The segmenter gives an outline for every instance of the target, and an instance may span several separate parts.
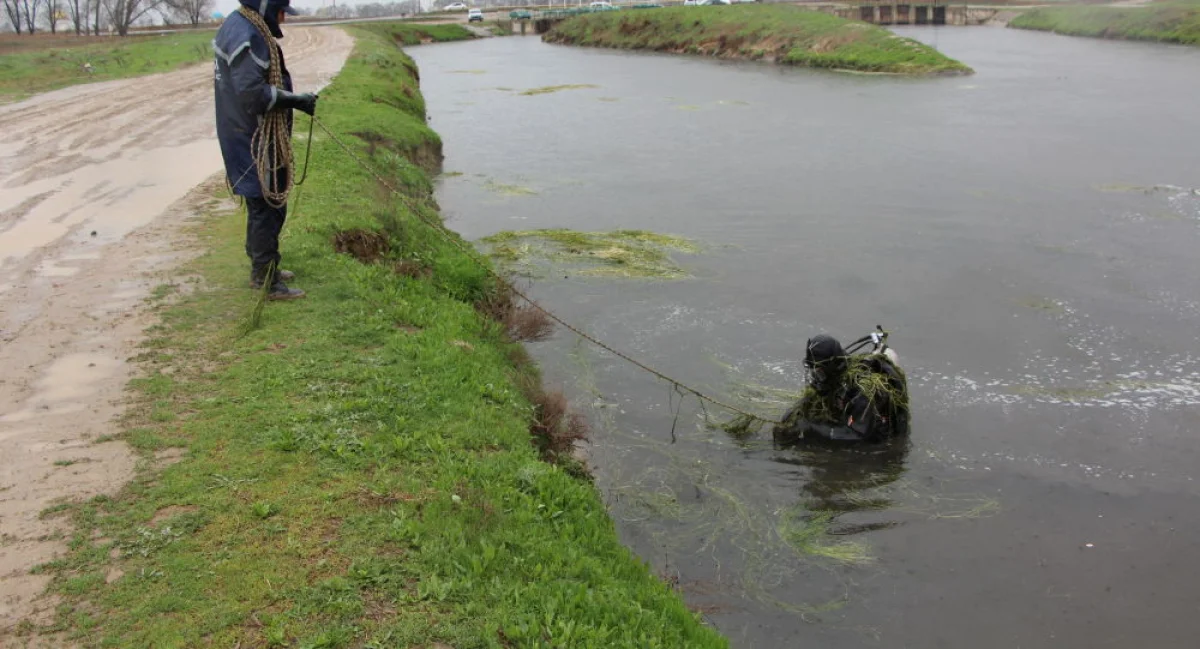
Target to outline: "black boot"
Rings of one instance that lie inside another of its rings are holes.
[[[298,299],[306,296],[305,291],[298,289],[288,287],[281,279],[277,279],[271,287],[267,295],[268,300],[278,301]]]
[[[261,289],[263,285],[263,281],[261,275],[252,270],[250,276],[249,287],[256,290]],[[280,270],[277,274],[278,279],[284,281],[292,281],[295,277],[295,273],[288,270]]]

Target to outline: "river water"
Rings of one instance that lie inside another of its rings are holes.
[[[1186,189],[1200,186],[1200,49],[1099,41],[993,28],[913,28],[900,32],[931,43],[978,71],[968,78],[904,79],[546,45],[531,37],[413,48],[434,128],[444,137],[447,172],[437,194],[452,227],[473,240],[502,230],[637,228],[686,236],[705,248],[677,258],[695,277],[669,281],[587,278],[567,271],[534,280],[532,291],[545,305],[672,376],[769,413],[768,389],[799,390],[804,340],[824,330],[848,341],[884,324],[910,378],[914,426],[910,444],[870,450],[775,449],[765,432],[742,442],[708,426],[696,399],[680,399],[667,385],[561,331],[533,349],[551,385],[561,385],[594,422],[590,457],[621,538],[739,647],[1005,647],[1193,646],[1200,627],[1200,438],[1200,196]],[[595,85],[533,96],[518,91],[561,84]]]

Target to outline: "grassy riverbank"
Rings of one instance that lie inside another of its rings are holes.
[[[691,7],[604,12],[576,17],[563,22],[544,36],[545,41],[565,44],[658,51],[746,59],[766,59],[785,64],[856,71],[910,74],[939,74],[970,73],[971,69],[925,45],[896,35],[882,28],[792,6],[766,5],[739,5],[735,6]]]
[[[246,285],[242,213],[226,200],[214,198],[197,232],[208,252],[182,275],[198,279],[160,287],[155,293],[163,319],[147,345],[124,438],[145,455],[143,471],[119,496],[48,509],[47,515],[71,516],[76,524],[69,555],[39,569],[51,573],[62,604],[51,627],[25,627],[26,634],[60,633],[87,647],[516,647],[629,648],[726,647],[661,580],[620,544],[595,487],[569,470],[571,463],[546,462],[573,430],[554,417],[562,402],[541,392],[537,372],[513,337],[521,322],[495,320],[514,313],[478,264],[415,216],[437,219],[430,176],[440,161],[440,141],[427,126],[414,63],[394,45],[403,36],[386,24],[352,28],[358,42],[350,61],[321,98],[323,122],[406,195],[391,197],[318,128],[307,182],[296,194],[283,241],[286,265],[310,296],[299,302],[261,306]],[[307,132],[307,118],[297,115],[297,132]]]
[[[1170,2],[1139,7],[1073,6],[1040,8],[1028,11],[1010,21],[1009,26],[1014,28],[1047,31],[1065,35],[1131,40],[1162,41],[1200,46],[1200,1],[1193,0],[1189,2]]]

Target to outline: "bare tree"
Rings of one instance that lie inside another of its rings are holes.
[[[2,0],[5,13],[8,20],[17,34],[21,34],[22,24],[22,20],[21,7],[18,0]]]
[[[56,33],[57,23],[62,14],[62,8],[63,0],[40,0],[45,10],[44,19],[49,29],[52,34]]]
[[[123,36],[127,35],[130,27],[149,12],[157,8],[163,0],[104,0],[107,15],[113,27],[119,35]]]
[[[213,9],[215,0],[164,0],[166,11],[176,20],[195,26],[208,19]]]
[[[88,4],[86,0],[65,0],[66,12],[72,23],[75,34],[79,35],[87,32]]]
[[[33,34],[36,30],[36,20],[40,4],[40,0],[21,0],[21,7],[26,30],[28,34]]]

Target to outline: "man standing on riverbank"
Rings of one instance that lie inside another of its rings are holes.
[[[311,93],[295,94],[277,39],[283,37],[280,25],[296,11],[290,7],[290,0],[239,0],[242,6],[225,20],[213,41],[215,62],[214,82],[217,134],[232,192],[244,198],[247,210],[246,252],[251,262],[250,285],[255,288],[267,287],[270,300],[304,298],[304,291],[288,287],[284,282],[293,278],[293,273],[280,269],[279,236],[286,218],[286,201],[291,182],[290,158],[291,108],[313,115],[317,96]],[[286,124],[276,123],[281,111]],[[259,169],[267,171],[268,178],[260,177]]]

